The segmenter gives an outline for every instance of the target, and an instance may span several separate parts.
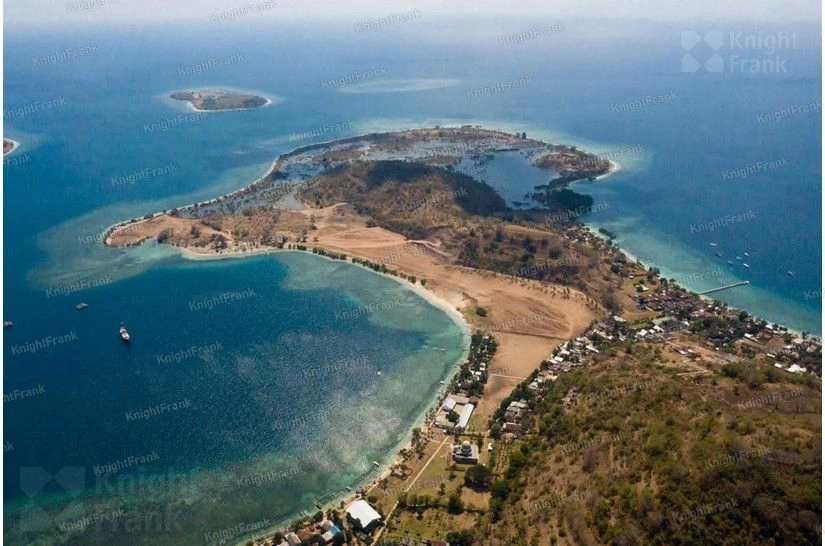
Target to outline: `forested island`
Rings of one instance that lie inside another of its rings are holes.
[[[267,98],[256,95],[229,91],[213,90],[203,90],[201,91],[179,91],[173,92],[170,96],[172,99],[189,102],[195,110],[206,111],[212,111],[246,109],[259,108],[272,102]]]

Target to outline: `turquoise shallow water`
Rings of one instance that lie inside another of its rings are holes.
[[[312,498],[367,477],[373,459],[386,460],[431,398],[463,348],[464,335],[450,319],[392,281],[350,266],[296,253],[196,264],[157,244],[122,251],[102,248],[97,237],[110,223],[240,188],[264,173],[276,155],[298,146],[374,130],[473,122],[571,144],[606,154],[632,146],[644,152],[616,157],[624,171],[603,182],[576,186],[594,196],[599,209],[584,220],[611,229],[630,252],[694,288],[747,277],[752,286],[723,294],[730,303],[793,327],[819,332],[821,312],[820,110],[764,124],[758,114],[817,100],[820,95],[819,28],[799,25],[801,50],[789,52],[788,75],[681,74],[679,28],[633,23],[604,36],[604,22],[570,21],[565,32],[513,46],[501,46],[493,29],[459,21],[401,25],[389,32],[361,34],[337,25],[281,26],[249,20],[214,33],[214,27],[182,24],[161,28],[75,26],[41,32],[9,27],[5,37],[5,132],[24,144],[4,166],[4,319],[16,322],[4,335],[6,393],[43,386],[45,392],[6,402],[5,528],[7,541],[101,543],[186,544],[211,540],[209,533],[241,523],[272,522],[311,505]],[[152,129],[188,111],[162,97],[170,89],[221,86],[255,90],[284,98],[282,102],[260,110],[216,114]],[[362,86],[357,94],[322,88],[321,81],[383,66],[393,84]],[[45,66],[33,66],[31,58],[93,43],[97,54]],[[786,168],[723,181],[721,172],[785,156]],[[530,74],[532,84],[475,100],[466,91]],[[712,241],[729,253],[749,252],[751,269],[727,271],[708,248]],[[693,232],[689,226],[753,209],[755,219],[712,231]],[[244,60],[199,74],[178,70],[214,57],[240,53]],[[15,347],[73,333],[79,339],[31,353],[12,354]],[[124,414],[184,399],[190,405],[128,422]],[[151,455],[103,481],[95,478],[94,467]],[[633,111],[613,107],[671,91],[679,98]],[[495,170],[510,200],[522,196],[526,179],[508,180],[507,165]],[[167,174],[118,185],[111,180],[172,165]],[[32,103],[57,100],[61,106],[20,116],[7,113]],[[123,319],[136,338],[129,350],[115,336]],[[536,21],[503,21],[501,31],[523,31]],[[395,302],[375,312],[358,311],[378,302]],[[99,520],[82,535],[83,517]],[[73,308],[81,300],[90,304],[82,314]],[[183,357],[194,346],[211,348]],[[57,524],[76,523],[66,532]]]
[[[17,468],[35,466],[54,474],[67,467],[79,471],[77,492],[58,480],[15,502],[21,513],[6,518],[7,533],[14,542],[49,532],[51,523],[68,528],[92,514],[126,513],[108,522],[88,526],[70,542],[97,544],[113,539],[126,543],[178,544],[200,542],[203,533],[266,517],[272,524],[301,510],[313,510],[313,502],[369,477],[375,470],[372,461],[388,458],[447,378],[466,347],[466,336],[451,318],[400,283],[355,266],[302,253],[290,252],[247,259],[196,263],[173,259],[139,276],[81,293],[89,307],[81,313],[73,308],[80,294],[57,296],[59,303],[51,314],[23,315],[7,333],[7,366],[15,368],[6,392],[41,384],[44,393],[8,402],[7,412],[14,417],[6,435],[15,448],[6,454],[6,479],[9,489],[30,492],[32,478]],[[78,338],[60,345],[21,352],[35,332],[62,334],[64,330]],[[169,509],[176,525],[160,531],[128,522]],[[134,341],[126,346],[117,338],[117,323],[126,322]],[[17,429],[17,423],[38,423],[37,428]],[[43,449],[58,442],[60,450]],[[45,513],[34,517],[35,506]]]

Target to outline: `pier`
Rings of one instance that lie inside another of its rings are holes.
[[[742,281],[730,284],[715,288],[700,292],[698,292],[698,295],[704,295],[721,291],[740,286],[748,285],[751,283],[747,281]]]

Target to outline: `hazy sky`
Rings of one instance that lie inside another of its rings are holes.
[[[576,17],[625,19],[636,18],[671,21],[754,21],[768,23],[781,23],[785,21],[819,21],[821,16],[820,2],[815,0],[516,0],[512,2],[504,0],[318,0],[169,0],[6,0],[4,4],[5,24],[80,22],[115,20],[210,20],[210,16],[228,9],[265,4],[266,8],[253,16],[258,20],[328,19],[358,21],[418,9],[428,18],[473,14],[492,17],[508,14],[547,19],[569,20]]]

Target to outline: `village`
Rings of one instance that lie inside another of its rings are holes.
[[[705,375],[746,358],[770,361],[777,371],[807,376],[818,383],[821,372],[821,340],[804,333],[796,333],[688,291],[628,258],[607,239],[576,222],[564,229],[568,239],[591,247],[612,259],[612,273],[629,281],[623,293],[634,305],[595,321],[580,335],[559,343],[536,370],[509,394],[491,415],[478,415],[497,346],[494,333],[478,330],[472,336],[468,357],[453,377],[437,405],[430,410],[422,427],[414,429],[410,446],[402,450],[392,467],[334,508],[292,524],[290,532],[250,543],[256,546],[287,546],[341,544],[400,544],[406,546],[455,546],[467,543],[460,529],[470,529],[476,516],[487,511],[490,500],[489,486],[499,450],[532,432],[534,425],[531,407],[561,375],[591,364],[601,354],[635,342],[659,348],[657,354],[690,370],[681,374],[686,381],[697,375]],[[574,405],[581,394],[573,388],[564,399],[565,405]],[[605,397],[619,395],[606,390]]]

